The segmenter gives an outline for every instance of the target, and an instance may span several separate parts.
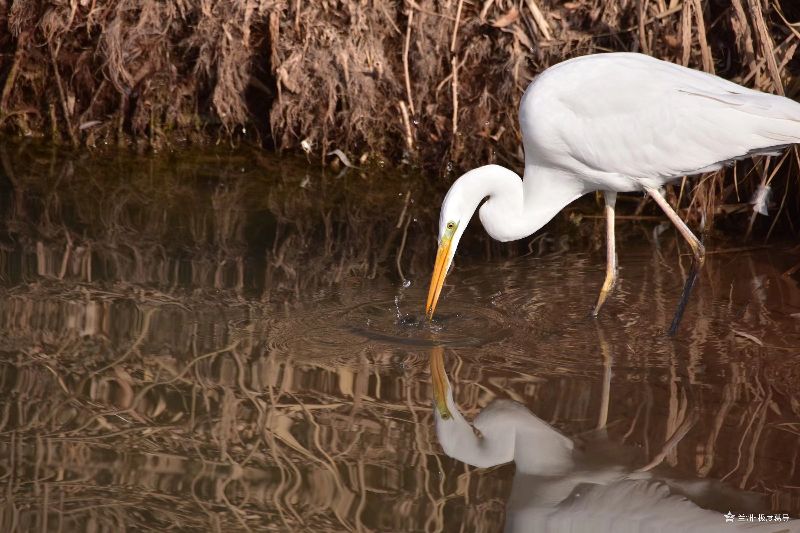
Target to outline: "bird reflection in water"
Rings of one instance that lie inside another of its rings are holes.
[[[636,532],[640,531],[689,532],[726,532],[744,530],[771,532],[800,532],[800,521],[761,523],[726,519],[725,513],[763,513],[767,506],[760,494],[732,489],[715,480],[699,479],[677,479],[650,471],[651,465],[637,469],[625,459],[634,455],[605,440],[601,432],[579,444],[561,433],[516,401],[497,399],[482,410],[471,424],[464,418],[454,401],[453,392],[444,367],[444,350],[439,347],[432,349],[430,366],[434,397],[433,407],[437,438],[447,456],[482,469],[514,461],[516,470],[506,511],[505,532]]]

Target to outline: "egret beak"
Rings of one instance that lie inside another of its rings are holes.
[[[448,270],[451,257],[451,250],[453,230],[450,230],[442,238],[438,250],[426,304],[426,315],[429,320],[432,319]]]
[[[449,385],[448,379],[444,368],[443,347],[434,347],[431,354],[430,365],[431,378],[433,387],[435,405],[442,419],[450,419],[452,416],[446,402],[447,389]]]

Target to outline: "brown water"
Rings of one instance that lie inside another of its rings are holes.
[[[795,277],[781,275],[798,261],[797,250],[781,245],[743,249],[738,244],[710,243],[708,260],[676,338],[665,336],[690,260],[670,229],[654,241],[651,225],[620,223],[620,283],[597,321],[587,317],[604,275],[599,222],[552,225],[544,238],[515,246],[487,243],[475,222],[445,289],[435,322],[427,324],[421,318],[433,256],[437,189],[397,173],[359,172],[326,175],[304,164],[241,151],[137,158],[125,154],[71,155],[35,146],[2,145],[0,263],[0,531],[136,531],[148,529],[190,531],[501,531],[514,466],[484,470],[466,466],[442,454],[433,427],[428,360],[432,346],[445,346],[445,362],[460,410],[472,417],[495,398],[515,399],[570,436],[605,426],[611,440],[631,447],[634,464],[645,465],[664,451],[664,463],[677,475],[723,480],[730,487],[766,494],[764,513],[800,514],[800,294]],[[664,445],[680,427],[689,431],[671,447]]]

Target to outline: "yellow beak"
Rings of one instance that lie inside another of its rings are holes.
[[[432,319],[447,273],[450,254],[451,242],[453,241],[449,238],[445,238],[439,246],[426,304],[426,313],[428,320]]]
[[[431,352],[430,367],[431,377],[433,389],[435,405],[443,419],[448,419],[452,416],[446,402],[446,392],[449,385],[448,379],[444,368],[443,347],[434,347]]]

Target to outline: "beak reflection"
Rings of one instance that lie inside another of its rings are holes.
[[[437,346],[432,349],[430,361],[430,370],[434,396],[435,405],[441,417],[446,420],[452,416],[446,402],[447,389],[449,385],[448,379],[444,367],[444,351],[442,347]]]

